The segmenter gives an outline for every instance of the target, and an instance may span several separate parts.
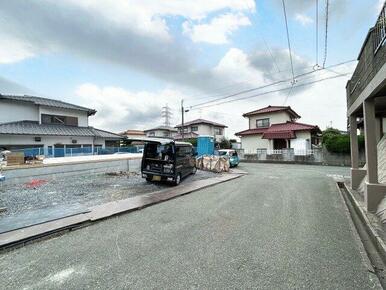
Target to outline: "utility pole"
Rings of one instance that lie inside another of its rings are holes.
[[[184,101],[182,98],[181,103],[181,116],[182,122],[181,129],[182,129],[181,133],[182,141],[184,141],[184,114],[190,111],[188,110],[190,109],[185,109],[184,106]]]
[[[182,132],[181,130],[182,141],[184,141],[184,107],[183,103],[184,101],[182,98],[181,102],[181,106],[182,122]]]

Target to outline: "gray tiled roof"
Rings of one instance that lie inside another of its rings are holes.
[[[6,95],[0,94],[0,100],[3,99],[15,101],[32,103],[36,105],[40,105],[44,106],[60,108],[78,110],[84,111],[88,112],[89,115],[92,115],[96,113],[96,111],[92,109],[72,104],[68,103],[58,100],[39,97],[34,96],[22,95],[24,96],[18,95]]]
[[[46,124],[39,124],[38,122],[30,121],[17,121],[19,122],[1,123],[0,126],[0,134],[17,135],[35,135],[42,136],[40,135],[57,136],[72,136],[97,137],[111,139],[121,139],[122,137],[116,134],[110,132],[97,129],[90,127],[80,127],[60,125]]]
[[[177,129],[173,128],[174,127],[164,126],[160,126],[150,129],[144,130],[144,132],[146,132],[156,130],[164,130],[173,132],[177,132]]]
[[[184,123],[184,126],[188,126],[198,124],[208,124],[214,126],[226,128],[228,127],[226,125],[211,121],[203,119],[197,119],[195,120],[189,121]],[[181,124],[174,126],[177,128],[182,127],[182,124]]]

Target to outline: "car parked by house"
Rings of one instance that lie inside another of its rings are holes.
[[[238,166],[238,165],[240,161],[239,157],[236,151],[232,149],[222,149],[218,150],[218,156],[224,156],[228,158],[229,159],[230,167],[234,167]]]
[[[177,186],[185,176],[196,173],[195,158],[194,148],[191,143],[183,142],[178,142],[171,139],[155,138],[148,138],[145,140],[144,152],[143,154],[141,170],[143,178],[150,182],[153,181],[167,181],[172,182]]]

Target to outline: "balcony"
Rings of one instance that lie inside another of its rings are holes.
[[[386,38],[386,3],[385,3],[374,27],[370,29],[360,52],[357,66],[352,77],[348,82],[346,87],[347,93],[347,107],[349,110],[355,102],[384,66],[386,63],[386,46],[385,42]],[[376,95],[381,90],[380,83],[376,82],[376,86],[371,85],[371,90],[366,92],[365,98]],[[386,81],[383,77],[382,82]]]

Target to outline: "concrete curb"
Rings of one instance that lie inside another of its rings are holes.
[[[112,202],[100,205],[90,208],[90,212],[63,218],[7,232],[0,234],[0,252],[25,245],[36,240],[55,235],[89,225],[95,222],[117,215],[141,209],[150,206],[181,196],[225,182],[238,178],[245,175],[245,173],[232,173],[223,176],[202,180],[194,181],[187,184],[182,184],[177,187],[173,187],[152,193]]]
[[[386,245],[382,238],[379,235],[376,230],[371,223],[362,207],[356,199],[348,185],[344,182],[343,184],[346,191],[349,199],[352,204],[353,205],[356,212],[365,226],[366,230],[380,254],[384,263],[386,263]]]

